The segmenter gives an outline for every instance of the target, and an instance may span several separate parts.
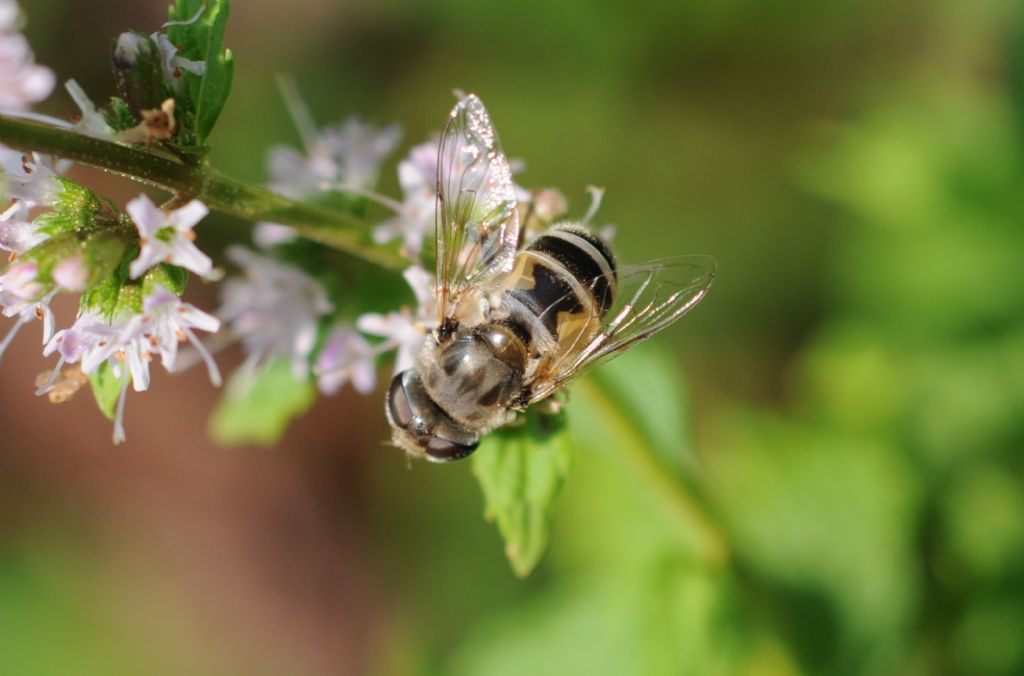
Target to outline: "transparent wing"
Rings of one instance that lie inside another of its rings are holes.
[[[452,111],[441,136],[438,160],[436,213],[436,276],[439,324],[452,317],[463,293],[470,285],[477,284],[499,272],[511,270],[519,235],[519,219],[511,170],[486,110],[478,97],[469,95],[459,101]]]
[[[612,358],[670,325],[688,312],[702,300],[711,287],[716,275],[716,262],[710,256],[683,256],[658,260],[620,270],[616,293],[616,301],[596,333],[586,338],[582,335],[550,365],[536,381],[529,402],[533,403],[551,395],[572,379],[608,359]]]

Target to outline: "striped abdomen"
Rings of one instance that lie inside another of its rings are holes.
[[[517,254],[502,304],[510,316],[506,321],[533,352],[539,344],[548,346],[545,352],[563,353],[583,344],[599,329],[601,319],[611,307],[615,293],[616,279],[615,261],[606,244],[590,232],[570,226],[556,226],[546,231],[525,249]]]

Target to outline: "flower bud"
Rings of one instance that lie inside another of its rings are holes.
[[[113,49],[113,68],[117,87],[121,97],[126,103],[136,121],[140,121],[144,110],[159,109],[161,102],[165,99],[163,87],[163,73],[157,47],[150,37],[134,32],[125,32],[120,35]]]
[[[52,278],[55,284],[64,290],[75,292],[83,292],[89,280],[89,270],[85,263],[84,256],[80,253],[61,260],[55,266],[52,273]]]
[[[555,189],[549,188],[545,188],[536,192],[533,198],[534,210],[535,215],[544,223],[550,223],[562,216],[568,211],[568,207],[567,200],[561,192]]]
[[[50,282],[54,270],[59,263],[65,259],[80,253],[81,249],[80,240],[74,232],[63,232],[55,235],[26,252],[22,257],[37,264],[39,280]]]
[[[95,284],[108,277],[112,276],[117,268],[121,264],[128,249],[129,241],[123,233],[110,231],[100,231],[89,237],[85,242],[83,247],[90,285]]]
[[[124,234],[112,231],[100,231],[88,237],[81,246],[82,256],[87,278],[82,299],[82,307],[91,308],[111,316],[118,302],[120,288],[124,281],[124,276],[116,274],[129,248],[130,240],[126,239]]]

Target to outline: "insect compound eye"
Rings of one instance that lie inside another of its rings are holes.
[[[387,402],[387,408],[389,417],[394,425],[404,429],[408,428],[412,421],[414,416],[408,394],[405,389],[403,379],[405,372],[396,375],[393,379],[388,391]]]
[[[388,391],[386,407],[388,417],[393,426],[403,431],[403,447],[415,454],[424,454],[427,459],[436,462],[446,462],[468,456],[478,446],[480,438],[478,433],[459,424],[444,412],[428,395],[416,370],[408,370],[394,376]]]
[[[461,443],[435,436],[430,439],[425,451],[428,459],[437,462],[444,462],[456,460],[466,457],[474,451],[479,445],[479,441],[468,443]]]

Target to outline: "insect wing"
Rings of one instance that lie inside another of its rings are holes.
[[[519,235],[519,218],[511,169],[486,110],[478,97],[469,94],[456,104],[443,131],[439,147],[435,225],[436,231],[436,276],[439,324],[452,316],[464,290],[500,272],[506,272],[511,268]]]
[[[607,315],[599,331],[588,340],[565,351],[559,359],[548,368],[546,377],[536,384],[529,403],[542,400],[561,388],[570,380],[608,359],[612,358],[670,325],[687,313],[701,301],[711,287],[716,275],[716,264],[713,258],[706,256],[683,256],[652,261],[648,263],[624,268],[619,273],[616,294],[618,300]]]

